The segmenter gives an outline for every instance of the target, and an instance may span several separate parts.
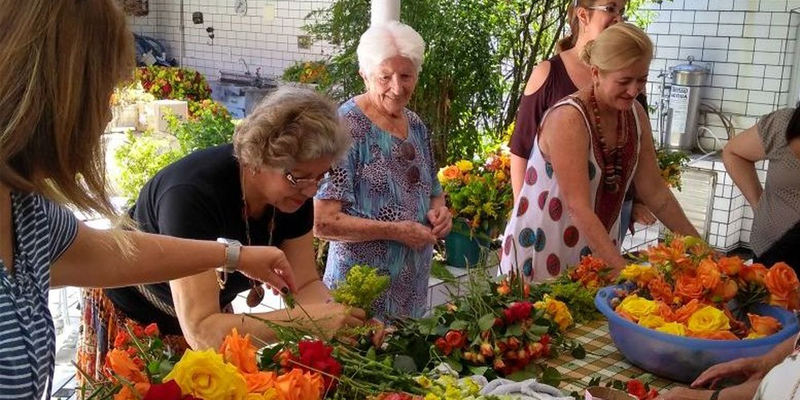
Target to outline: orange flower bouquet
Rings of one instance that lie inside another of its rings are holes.
[[[754,339],[772,335],[781,329],[781,324],[773,316],[762,316],[749,312],[754,306],[765,303],[791,310],[799,309],[800,303],[800,283],[793,269],[784,263],[777,263],[769,269],[760,264],[745,265],[739,257],[726,257],[716,258],[705,243],[695,237],[677,237],[642,252],[641,263],[628,265],[621,273],[620,278],[632,287],[627,295],[620,297],[615,309],[618,314],[633,322],[646,327],[675,335],[721,340]]]
[[[257,361],[257,352],[248,335],[241,337],[235,328],[224,340],[218,352],[211,349],[201,351],[187,350],[177,362],[171,362],[169,349],[163,348],[155,324],[151,324],[150,334],[141,336],[128,332],[120,332],[117,342],[128,345],[111,350],[106,356],[104,371],[109,381],[99,382],[84,376],[87,381],[83,398],[90,399],[135,400],[227,400],[231,399],[252,400],[321,400],[326,392],[326,382],[337,375],[328,374],[324,377],[324,372],[307,368],[300,362],[279,372],[260,370]],[[328,362],[336,362],[331,358]]]

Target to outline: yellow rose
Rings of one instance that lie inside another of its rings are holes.
[[[657,315],[647,315],[639,318],[638,324],[647,328],[651,329],[655,329],[664,325],[667,322],[663,318]]]
[[[250,393],[245,396],[244,400],[280,400],[280,395],[277,389],[272,388],[263,393]]]
[[[730,321],[723,311],[711,306],[705,306],[697,311],[688,318],[687,325],[690,330],[697,333],[710,333],[730,329]]]
[[[679,336],[686,336],[686,328],[683,324],[675,322],[669,322],[671,323],[666,323],[659,327],[655,328],[656,331]]]
[[[473,165],[471,161],[465,160],[461,160],[455,163],[455,164],[462,173],[465,173],[470,171],[473,169]]]
[[[537,309],[544,309],[546,318],[547,318],[555,322],[558,326],[560,331],[565,331],[573,322],[573,318],[566,304],[547,295],[545,295],[542,301],[537,302],[533,305]]]
[[[749,335],[744,338],[745,340],[750,339],[759,339],[765,337],[766,337],[766,335],[759,333],[755,332],[751,332]]]
[[[655,302],[644,298],[641,298],[634,294],[627,297],[619,304],[616,310],[618,311],[622,311],[632,317],[637,321],[643,317],[658,312],[659,308]]]
[[[658,276],[657,270],[653,267],[648,265],[630,264],[624,268],[620,275],[624,279],[640,284],[645,285],[650,281]]]
[[[242,400],[247,393],[247,386],[244,378],[235,366],[225,363],[221,355],[210,349],[202,351],[187,350],[181,359],[163,381],[175,380],[180,387],[183,395],[190,395],[208,400]]]

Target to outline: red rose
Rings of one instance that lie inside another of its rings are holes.
[[[461,331],[457,331],[451,330],[445,335],[445,339],[447,343],[451,348],[458,349],[464,347],[466,344],[466,337]]]
[[[149,390],[143,400],[182,400],[182,394],[180,386],[173,380],[171,380],[164,383],[151,385]]]
[[[643,399],[647,394],[644,384],[640,381],[636,379],[627,382],[627,392],[632,395],[639,399]]]
[[[506,322],[510,324],[527,318],[530,316],[531,311],[533,307],[531,303],[527,301],[522,302],[516,302],[511,304],[507,309],[503,310],[504,317]]]
[[[156,323],[152,323],[145,327],[144,331],[145,335],[152,337],[160,335],[159,334],[159,329]]]
[[[172,91],[172,87],[167,81],[162,88],[162,90],[164,97],[165,97],[169,96]]]
[[[434,343],[437,348],[446,356],[450,354],[452,350],[452,348],[451,347],[443,337],[439,337]]]
[[[301,341],[299,344],[300,363],[309,371],[314,372],[322,372],[322,376],[325,384],[326,392],[335,386],[335,382],[333,378],[341,375],[342,368],[340,363],[331,356],[333,348],[325,345],[322,341],[316,340],[314,341]]]
[[[133,326],[133,334],[138,338],[142,338],[144,335],[144,330],[139,324]]]
[[[128,343],[129,338],[127,333],[126,332],[121,330],[117,334],[114,341],[114,347],[117,348],[124,348]]]

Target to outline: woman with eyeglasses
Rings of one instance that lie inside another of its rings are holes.
[[[558,54],[536,66],[530,76],[519,105],[514,131],[509,144],[511,152],[511,176],[514,199],[518,198],[523,184],[529,157],[545,111],[560,100],[591,83],[590,67],[580,60],[580,55],[587,43],[593,40],[607,28],[625,19],[624,13],[628,0],[573,0],[569,7],[568,14],[570,29],[570,35],[558,41],[556,49]],[[630,193],[623,207],[623,218],[620,231],[619,240],[623,239],[629,227],[632,212],[634,221],[648,225],[655,223],[655,216],[640,202],[634,202]],[[637,99],[647,110],[647,101],[644,94],[640,94]]]
[[[446,206],[442,189],[437,179],[428,131],[419,117],[406,107],[418,81],[425,44],[420,35],[407,25],[395,21],[369,28],[362,36],[357,50],[360,72],[368,91],[349,100],[340,107],[340,112],[348,122],[353,144],[344,160],[336,164],[316,195],[315,233],[331,243],[323,282],[333,288],[342,280],[353,265],[364,264],[377,267],[380,273],[392,276],[390,287],[376,302],[373,310],[378,318],[386,316],[420,316],[427,307],[428,282],[434,243],[448,234],[452,226],[452,217]]]
[[[261,313],[256,316],[278,323],[306,324],[309,329],[319,327],[327,334],[344,327],[363,325],[365,314],[363,310],[351,309],[329,301],[330,294],[317,273],[313,244],[313,196],[322,177],[349,148],[350,137],[338,114],[336,103],[313,91],[290,88],[281,88],[266,97],[255,111],[238,125],[232,143],[195,152],[161,170],[143,187],[130,215],[142,231],[193,239],[219,239],[231,244],[274,246],[282,250],[293,270],[296,284],[295,299],[302,308]],[[80,347],[79,362],[86,372],[95,373],[94,360],[100,360],[113,342],[117,331],[127,323],[142,324],[156,323],[169,342],[178,348],[218,348],[223,338],[234,328],[268,342],[274,338],[273,332],[263,322],[231,313],[231,302],[241,293],[248,292],[247,303],[254,308],[264,297],[264,284],[230,270],[226,275],[208,272],[164,283],[91,291],[85,312],[84,336]],[[307,321],[305,311],[315,320]]]

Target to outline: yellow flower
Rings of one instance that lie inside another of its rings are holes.
[[[639,318],[638,324],[647,328],[654,329],[662,326],[666,324],[666,321],[661,317],[657,315],[647,315]]]
[[[705,306],[690,316],[687,322],[687,325],[690,330],[697,333],[710,333],[723,330],[730,330],[730,321],[723,311],[711,306]]]
[[[637,321],[643,317],[658,312],[659,307],[655,302],[644,298],[641,298],[634,294],[627,297],[619,304],[616,310],[624,312],[632,317]]]
[[[470,171],[473,169],[473,165],[471,161],[465,160],[461,160],[455,163],[455,164],[462,173],[465,173]]]
[[[624,279],[641,284],[646,284],[653,279],[657,277],[658,273],[654,267],[648,265],[630,264],[624,268],[620,275]]]
[[[429,393],[425,395],[424,400],[442,400],[441,397],[438,396],[432,393]]]
[[[224,363],[222,356],[213,350],[209,349],[202,351],[187,350],[181,359],[163,381],[175,380],[180,387],[183,395],[190,395],[208,400],[242,400],[247,393],[247,388],[245,380],[236,367],[230,364]]]
[[[663,325],[654,329],[658,331],[669,334],[681,336],[686,336],[686,328],[683,324],[675,322],[671,322],[663,324]]]
[[[276,389],[272,388],[263,393],[250,393],[245,396],[243,400],[279,400],[280,398],[279,392]]]
[[[506,179],[506,175],[502,170],[500,171],[495,172],[494,176],[497,181],[503,181]]]
[[[751,332],[749,335],[744,338],[745,340],[750,339],[757,339],[765,337],[766,335],[755,332]]]
[[[542,301],[539,301],[534,304],[535,309],[545,309],[545,317],[555,322],[558,326],[560,331],[565,331],[573,322],[573,318],[566,304],[547,295],[545,295]]]

